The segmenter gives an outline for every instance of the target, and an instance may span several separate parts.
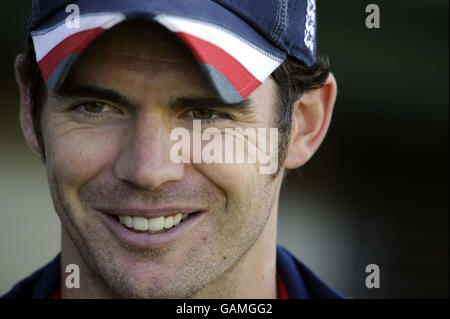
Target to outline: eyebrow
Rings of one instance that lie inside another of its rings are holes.
[[[117,91],[116,90],[89,84],[80,83],[71,79],[67,79],[61,87],[54,93],[63,98],[92,98],[102,100],[111,101],[130,108],[135,108],[141,103]],[[248,98],[236,103],[227,103],[216,97],[190,95],[174,97],[170,100],[169,105],[171,108],[176,110],[186,108],[190,108],[205,109],[214,107],[219,108],[230,108],[243,111],[248,110],[252,100]]]
[[[65,98],[79,98],[83,97],[112,101],[119,104],[123,105],[127,107],[136,107],[139,103],[131,98],[126,96],[115,90],[103,87],[99,87],[94,85],[84,84],[69,80],[64,82],[62,87],[55,92],[59,96]]]
[[[249,108],[251,102],[249,98],[248,98],[236,103],[228,103],[224,102],[220,99],[215,97],[191,96],[181,96],[172,99],[169,104],[172,108],[176,109],[187,108],[194,108],[203,109],[215,107],[218,108],[231,108],[237,110],[245,110]]]

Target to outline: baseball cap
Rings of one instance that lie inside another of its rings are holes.
[[[59,0],[34,0],[29,25],[29,34],[32,40],[38,64],[47,87],[51,90],[57,89],[63,82],[71,67],[86,47],[102,33],[124,21],[134,19],[144,19],[158,23],[177,35],[192,53],[204,74],[219,97],[226,103],[236,103],[242,101],[254,90],[290,55],[310,66],[315,63],[315,35],[316,31],[315,0],[159,0],[81,0],[77,1]]]

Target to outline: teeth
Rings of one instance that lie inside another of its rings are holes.
[[[164,227],[165,229],[169,229],[173,227],[174,223],[174,219],[173,216],[169,216],[164,219]]]
[[[173,225],[175,226],[179,224],[181,220],[182,215],[183,214],[179,213],[175,215]]]
[[[133,228],[133,218],[130,216],[123,216],[123,224],[125,224],[125,226],[129,228]]]
[[[119,216],[120,222],[128,228],[140,231],[148,231],[152,233],[159,233],[178,225],[180,222],[188,217],[188,214],[184,213],[179,213],[166,217],[162,216],[154,218],[149,218],[129,216]]]
[[[149,222],[146,218],[138,217],[133,217],[133,228],[136,230],[143,231],[147,231],[149,228]]]
[[[148,219],[148,226],[149,230],[154,231],[158,231],[164,228],[164,216],[160,216],[160,217]],[[134,218],[136,218],[135,216]]]

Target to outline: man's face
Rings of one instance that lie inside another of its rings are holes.
[[[174,128],[182,127],[192,131],[192,120],[202,119],[202,128],[273,128],[275,85],[271,78],[250,95],[250,104],[244,108],[213,105],[207,109],[200,101],[215,97],[190,52],[170,33],[158,26],[146,23],[135,22],[122,24],[106,33],[89,46],[73,67],[61,91],[56,94],[51,93],[43,111],[42,123],[46,154],[47,173],[55,207],[64,227],[86,263],[114,292],[123,297],[174,297],[183,298],[191,296],[232,268],[258,239],[265,228],[279,190],[280,179],[260,174],[258,164],[174,163],[170,158],[170,149],[177,142],[170,140],[170,134]],[[153,234],[131,230],[119,223],[119,215],[175,215],[179,212],[189,213],[189,217],[165,234]]]

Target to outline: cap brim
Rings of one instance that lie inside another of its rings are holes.
[[[264,81],[285,59],[285,53],[271,44],[244,21],[216,3],[208,1],[183,1],[169,0],[157,2],[153,1],[124,0],[106,2],[107,6],[98,7],[87,1],[78,1],[76,5],[80,6],[79,28],[71,28],[66,23],[67,14],[64,9],[51,17],[42,25],[31,31],[37,61],[44,79],[49,89],[54,90],[60,86],[76,59],[93,40],[108,29],[126,20],[135,19],[144,19],[157,22],[178,36],[186,45],[197,60],[203,72],[221,99],[228,104],[242,101]]]

